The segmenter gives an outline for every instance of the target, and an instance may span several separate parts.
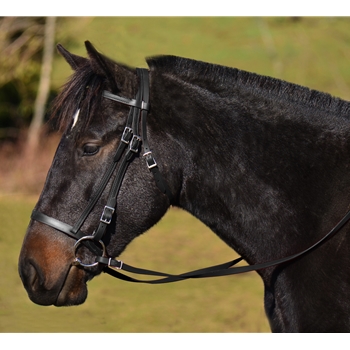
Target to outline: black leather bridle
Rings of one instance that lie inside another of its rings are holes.
[[[108,226],[112,221],[117,202],[117,197],[125,174],[129,164],[140,151],[141,144],[148,169],[152,172],[157,186],[162,193],[167,196],[171,205],[174,199],[170,189],[160,172],[149,146],[147,135],[147,115],[150,107],[149,100],[149,82],[148,69],[135,69],[140,80],[140,86],[135,99],[129,99],[104,91],[103,97],[131,107],[123,133],[112,162],[101,180],[95,194],[83,211],[75,225],[71,226],[36,210],[32,212],[31,219],[45,224],[77,240],[74,246],[75,256],[78,246],[82,244],[92,251],[96,256],[95,262],[91,264],[85,264],[77,256],[72,264],[90,267],[100,264],[104,265],[104,272],[125,281],[156,284],[180,281],[185,279],[223,276],[259,270],[285,263],[304,255],[319,246],[325,241],[340,230],[350,219],[350,210],[329,233],[314,244],[301,252],[287,257],[255,265],[232,267],[242,260],[242,257],[226,263],[177,275],[136,268],[126,264],[121,261],[107,256],[105,246],[102,240],[106,232]],[[80,230],[83,224],[95,206],[106,187],[111,177],[116,170],[119,162],[119,167],[111,188],[107,202],[104,208],[97,228],[92,235],[87,235]],[[122,269],[132,273],[163,277],[155,280],[139,280],[123,274],[117,271]]]

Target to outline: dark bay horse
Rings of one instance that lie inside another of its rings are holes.
[[[58,49],[75,72],[57,97],[52,113],[63,133],[43,190],[35,209],[24,240],[19,260],[19,272],[30,299],[37,304],[62,306],[82,304],[87,296],[87,282],[102,271],[106,265],[120,268],[122,263],[109,257],[118,257],[130,242],[159,221],[171,205],[183,208],[202,221],[251,265],[283,258],[303,251],[327,235],[350,209],[350,103],[323,93],[279,80],[235,69],[172,56],[161,56],[147,59],[149,70],[132,68],[116,63],[98,52],[90,43],[86,42],[89,59],[69,53],[59,44]],[[264,301],[267,316],[273,332],[349,332],[350,323],[350,225],[344,225],[341,230],[314,249],[296,259],[257,270],[263,281],[265,290]]]

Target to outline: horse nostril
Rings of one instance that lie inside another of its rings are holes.
[[[34,292],[39,290],[43,286],[44,282],[44,279],[41,271],[37,268],[35,263],[31,262],[27,262],[26,266],[25,266],[22,270],[21,276],[24,284],[27,290],[30,290]]]
[[[30,264],[29,263],[28,271],[29,269],[28,280],[29,284],[33,291],[37,290],[38,286],[39,284],[40,286],[40,281],[39,276],[36,269],[34,265]]]

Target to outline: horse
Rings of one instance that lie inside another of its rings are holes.
[[[116,259],[130,242],[156,224],[171,206],[182,208],[200,220],[256,270],[264,284],[264,307],[272,332],[349,332],[350,325],[350,228],[347,224],[350,199],[350,103],[331,95],[281,80],[233,68],[175,56],[165,55],[146,58],[148,69],[134,68],[118,63],[99,52],[90,42],[85,41],[88,58],[72,54],[58,43],[57,49],[73,70],[73,74],[56,98],[51,113],[62,135],[42,192],[34,209],[19,256],[19,273],[30,300],[40,305],[70,306],[84,303],[87,297],[87,282],[107,269],[118,275],[123,267],[133,268]],[[178,280],[215,275],[218,269],[230,271],[234,261],[227,266],[176,276],[159,273],[160,280]]]

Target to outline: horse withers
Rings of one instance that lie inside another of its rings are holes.
[[[87,282],[100,273],[106,266],[121,269],[123,263],[112,258],[118,257],[130,242],[159,221],[171,205],[182,208],[198,218],[251,265],[256,266],[265,288],[265,309],[273,332],[346,332],[350,330],[350,246],[349,225],[337,226],[337,235],[326,236],[347,213],[350,202],[349,160],[350,156],[350,104],[327,94],[275,79],[235,69],[173,56],[160,56],[147,59],[149,69],[134,69],[117,63],[99,53],[90,43],[86,42],[88,59],[72,54],[59,45],[58,49],[75,72],[54,102],[52,117],[58,121],[62,136],[45,184],[25,236],[19,260],[19,272],[30,299],[37,304],[62,306],[83,304],[87,296]],[[280,261],[272,266],[263,262]],[[316,249],[308,249],[320,241]],[[295,257],[284,262],[284,257]]]

